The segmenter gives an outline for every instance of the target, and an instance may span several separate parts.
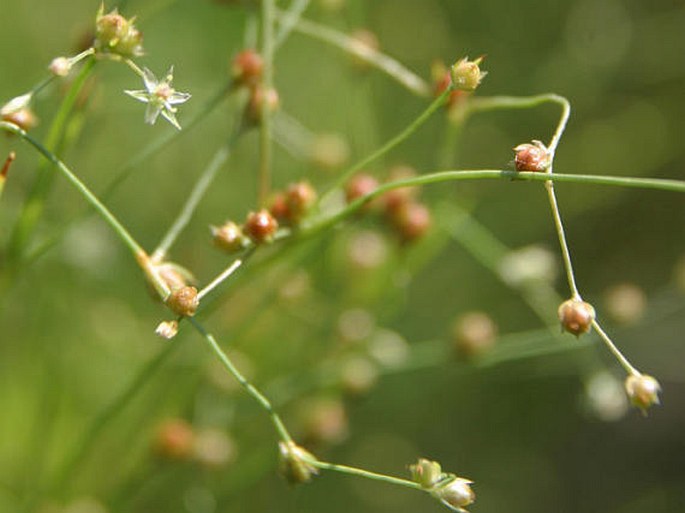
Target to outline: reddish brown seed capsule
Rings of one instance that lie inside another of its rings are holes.
[[[391,221],[397,229],[401,238],[405,242],[410,242],[419,238],[425,234],[431,226],[432,220],[430,210],[422,203],[410,201],[406,203],[393,214]]]
[[[245,114],[248,122],[255,124],[259,124],[266,108],[269,112],[273,112],[277,110],[280,104],[278,92],[274,89],[270,89],[266,90],[261,87],[255,87],[251,89],[251,94],[246,109]]]
[[[234,58],[232,62],[232,75],[236,85],[245,86],[252,86],[257,84],[262,75],[263,69],[263,59],[260,54],[253,49],[247,49],[238,53]]]
[[[378,181],[370,175],[363,173],[353,176],[346,185],[345,190],[346,199],[348,203],[352,202],[375,191],[378,187]]]
[[[558,310],[559,319],[563,330],[568,332],[576,336],[586,333],[591,329],[595,316],[595,311],[592,305],[579,299],[569,299],[561,304]]]
[[[285,198],[290,216],[292,222],[297,222],[301,220],[315,204],[317,199],[317,193],[310,183],[305,181],[301,181],[288,186]]]
[[[192,286],[185,286],[172,292],[169,296],[166,301],[167,306],[175,313],[181,316],[186,316],[190,317],[194,315],[199,305],[198,292],[196,288]]]
[[[533,140],[532,144],[527,143],[518,145],[513,149],[516,153],[514,162],[517,171],[545,172],[551,164],[549,150],[542,142]]]
[[[292,217],[285,193],[281,191],[277,191],[272,197],[270,202],[269,211],[274,218],[280,223],[288,223]]]
[[[243,227],[244,232],[257,244],[263,243],[271,241],[278,228],[278,222],[267,209],[263,209],[257,212],[252,212],[248,214],[246,221]]]

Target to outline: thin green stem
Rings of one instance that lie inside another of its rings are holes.
[[[125,181],[144,161],[153,156],[181,136],[187,134],[204,119],[224,99],[231,88],[230,82],[220,88],[184,125],[183,131],[170,131],[143,147],[137,154],[132,157],[116,172],[114,177],[99,196],[103,200],[108,200]],[[37,259],[51,248],[59,241],[73,224],[85,216],[79,215],[60,226],[57,232],[30,253],[26,259],[30,261]]]
[[[250,396],[254,398],[257,402],[268,414],[274,427],[277,432],[279,437],[283,442],[292,443],[292,438],[280,417],[273,407],[270,401],[253,385],[240,372],[227,355],[221,348],[212,334],[208,332],[195,318],[190,317],[188,320],[203,338],[207,343],[210,349],[216,356],[229,373],[230,373]]]
[[[572,262],[563,224],[557,202],[552,181],[547,181],[545,185],[551,209],[555,227],[558,237],[562,254],[562,258],[569,288],[574,299],[580,300],[581,298],[576,282]]]
[[[0,128],[17,135],[23,139],[31,145],[51,163],[56,166],[63,175],[84,198],[100,215],[110,226],[136,257],[145,253],[142,248],[119,221],[95,195],[90,190],[58,157],[39,142],[30,136],[23,130],[14,124],[5,122],[0,122]]]
[[[278,49],[287,39],[295,27],[310,4],[311,0],[293,0],[288,10],[284,12],[279,16],[280,28],[276,34],[274,42],[274,49]]]
[[[173,354],[179,346],[180,337],[167,343],[164,348],[140,368],[129,384],[108,404],[96,415],[87,428],[84,434],[80,436],[76,445],[71,449],[60,468],[54,481],[53,491],[65,491],[68,482],[74,478],[76,470],[82,462],[109,422],[122,412],[131,401],[150,381],[155,374]]]
[[[198,292],[198,299],[200,301],[228,278],[235,272],[253,255],[256,250],[257,246],[253,246],[247,250],[247,251],[243,257],[237,259],[207,285]]]
[[[189,223],[197,207],[211,185],[218,171],[228,159],[232,148],[242,132],[239,129],[229,141],[218,150],[196,183],[174,222],[172,224],[151,256],[153,261],[160,261],[165,258],[169,250],[176,240],[182,231]]]
[[[264,63],[262,85],[262,100],[260,122],[260,154],[258,194],[258,204],[263,207],[267,200],[271,184],[272,148],[272,127],[271,110],[268,105],[268,99],[269,93],[273,88],[274,44],[274,32],[275,0],[262,0],[262,55]]]
[[[16,263],[23,258],[25,249],[42,215],[46,198],[51,188],[53,174],[49,172],[47,164],[40,166],[34,185],[10,236],[9,256],[11,261]],[[63,100],[50,126],[45,142],[45,147],[51,152],[57,152],[65,132],[67,122],[73,110],[79,95],[87,79],[90,75],[95,65],[95,59],[89,58],[77,76]]]
[[[640,376],[641,374],[627,359],[621,352],[601,326],[598,321],[594,320],[593,319],[592,326],[609,350],[619,362],[626,372],[631,375]]]
[[[452,88],[448,88],[438,97],[415,119],[402,131],[375,151],[349,168],[339,177],[331,188],[322,196],[322,201],[334,190],[342,186],[353,174],[384,155],[407,139],[413,134],[429,119],[432,114],[442,106],[451,92]]]
[[[390,182],[381,185],[374,191],[355,200],[333,215],[314,222],[299,231],[303,235],[310,235],[335,225],[357,213],[365,204],[388,191],[399,188],[434,184],[451,181],[472,180],[540,181],[545,182],[552,181],[602,185],[609,185],[640,188],[685,193],[685,181],[662,179],[645,179],[639,178],[592,175],[552,174],[529,172],[518,172],[510,170],[450,170],[425,174],[407,179]]]
[[[343,33],[328,27],[306,19],[301,19],[294,24],[295,31],[334,46],[360,59],[390,76],[407,89],[417,95],[424,97],[430,95],[431,87],[420,77],[405,67],[398,61],[370,47]],[[288,21],[287,13],[279,10],[278,15],[279,22],[284,26]]]
[[[324,470],[328,470],[382,482],[390,484],[397,485],[416,490],[425,491],[420,484],[409,480],[386,475],[373,472],[353,467],[316,460],[307,458],[306,462],[314,467]]]

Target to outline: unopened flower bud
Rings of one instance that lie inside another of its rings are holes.
[[[626,379],[624,384],[626,392],[632,404],[642,410],[643,414],[646,414],[646,410],[653,405],[661,403],[658,395],[661,390],[661,387],[657,380],[651,376],[643,374],[631,374]]]
[[[240,226],[231,221],[228,221],[219,227],[211,227],[214,245],[218,248],[230,254],[239,251],[244,247],[245,237]]]
[[[169,296],[166,301],[167,306],[175,313],[181,316],[186,316],[190,317],[194,315],[199,305],[198,292],[196,288],[192,286],[185,286],[172,292]]]
[[[169,340],[173,338],[177,335],[178,331],[178,323],[175,319],[171,321],[162,321],[157,327],[155,331],[156,335],[162,338]]]
[[[314,475],[318,474],[317,468],[311,464],[311,461],[317,461],[315,457],[305,449],[291,441],[289,442],[279,442],[279,470],[281,474],[286,480],[292,484],[307,483]]]
[[[464,507],[472,504],[475,500],[475,494],[471,488],[472,481],[459,477],[453,477],[452,479],[437,485],[432,492],[433,496],[455,511],[460,512],[465,512]]]
[[[548,169],[551,163],[551,157],[548,148],[540,141],[535,140],[530,143],[520,144],[513,149],[516,152],[514,162],[516,170],[519,171],[544,172]]]
[[[416,464],[410,465],[409,469],[411,473],[413,481],[419,484],[426,489],[430,489],[438,483],[443,476],[441,466],[438,462],[429,460],[421,457]]]
[[[451,69],[451,78],[453,86],[456,90],[474,91],[488,72],[482,72],[479,66],[483,59],[483,56],[473,61],[469,61],[467,56],[453,65]]]
[[[258,52],[253,49],[247,49],[238,53],[234,58],[232,62],[232,77],[236,85],[241,86],[252,86],[257,84],[261,77],[263,70],[263,58]]]
[[[56,76],[63,77],[67,76],[70,72],[72,67],[72,63],[70,59],[65,57],[58,57],[52,60],[48,68],[50,72]]]
[[[95,27],[95,39],[94,46],[98,51],[103,52],[116,54],[126,58],[139,56],[143,54],[142,43],[142,34],[134,25],[135,18],[128,20],[119,14],[116,8],[107,14],[104,14],[104,4],[102,4],[96,17]]]
[[[278,228],[278,223],[268,210],[263,209],[257,212],[252,212],[248,214],[246,221],[243,227],[243,231],[257,244],[271,242]]]
[[[595,311],[592,305],[579,299],[572,298],[562,303],[558,310],[558,314],[562,329],[576,336],[586,333],[591,329],[595,316]]]

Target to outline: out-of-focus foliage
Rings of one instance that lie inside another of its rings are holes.
[[[478,499],[472,511],[679,513],[685,503],[684,311],[685,202],[680,194],[565,184],[556,186],[580,286],[630,360],[663,383],[663,406],[650,410],[648,418],[624,409],[621,370],[593,338],[560,337],[554,328],[557,304],[549,302],[541,320],[526,303],[523,292],[500,278],[465,241],[474,229],[470,216],[510,248],[538,245],[558,255],[556,238],[541,184],[460,182],[423,189],[421,198],[432,208],[434,227],[418,244],[402,247],[381,221],[360,218],[287,252],[268,267],[253,261],[222,293],[203,318],[248,375],[274,399],[299,439],[322,458],[407,476],[407,465],[424,455],[474,480]],[[61,242],[22,270],[0,302],[0,511],[206,513],[233,511],[442,511],[422,494],[329,473],[294,491],[276,477],[276,441],[264,414],[222,373],[195,334],[181,330],[178,349],[105,429],[66,481],[54,490],[57,473],[93,418],[127,386],[142,366],[168,345],[153,334],[166,312],[150,297],[136,265],[103,223],[94,218],[74,225]],[[685,146],[681,143],[685,113],[685,8],[678,1],[599,1],[313,0],[305,16],[350,34],[361,27],[374,31],[382,49],[428,80],[432,63],[487,54],[483,67],[489,71],[477,95],[557,93],[570,98],[574,112],[554,163],[556,172],[685,178]],[[277,54],[275,79],[284,112],[315,134],[339,134],[347,141],[351,162],[361,158],[408,124],[427,104],[375,70],[361,69],[341,51],[294,33]],[[159,76],[173,63],[175,86],[194,95],[178,114],[180,125],[228,80],[230,57],[240,50],[250,16],[244,8],[202,0],[130,0],[122,13],[138,16],[147,55],[140,61]],[[198,127],[141,166],[107,203],[145,247],[152,250],[218,146],[228,139],[239,101],[222,102]],[[370,170],[382,179],[395,164],[411,165],[420,173],[450,168],[507,168],[517,143],[549,139],[559,114],[552,108],[477,114],[457,133],[442,113]],[[122,93],[141,85],[125,67],[103,62],[97,69],[82,116],[72,119],[73,142],[62,158],[97,192],[132,155],[173,127],[143,124],[142,107]],[[6,1],[0,12],[0,98],[3,102],[33,87],[55,56],[74,54],[88,34],[99,0]],[[208,225],[243,217],[256,204],[257,134],[242,139],[171,255],[205,283],[231,261],[211,246]],[[18,154],[0,201],[0,248],[6,247],[12,227],[31,188],[39,160],[25,145],[1,136],[0,158],[14,148]],[[455,318],[481,310],[496,322],[498,338],[490,356],[464,360],[452,346]],[[278,188],[305,177],[318,189],[330,184],[342,168],[327,169],[279,146],[274,155],[274,183]],[[57,178],[36,237],[37,244],[87,207],[74,191]],[[633,283],[644,296],[644,309],[623,318],[606,294],[620,283]],[[44,138],[61,95],[59,83],[39,97],[37,138]],[[197,437],[192,458],[183,458],[184,427],[159,435],[167,418],[184,418]],[[569,296],[556,260],[551,264],[559,296]],[[680,261],[680,286],[674,277]]]

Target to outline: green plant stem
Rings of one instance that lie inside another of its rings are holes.
[[[592,326],[609,350],[619,362],[626,372],[631,375],[640,376],[641,374],[627,359],[616,346],[608,335],[601,326],[598,321],[594,320],[593,319]]]
[[[39,167],[38,174],[30,194],[24,205],[23,209],[10,237],[9,254],[9,260],[15,265],[23,258],[25,249],[43,213],[45,200],[51,188],[53,176],[46,164]],[[64,135],[66,124],[84,85],[95,65],[95,59],[90,58],[84,64],[63,100],[50,126],[45,142],[45,148],[52,153],[56,152]]]
[[[157,292],[164,301],[169,293],[168,287],[160,276],[144,250],[118,220],[97,197],[59,158],[30,136],[23,130],[12,123],[0,122],[0,129],[6,130],[19,136],[31,145],[59,170],[70,183],[96,211],[129,249],[139,265],[151,281]]]
[[[563,262],[569,288],[574,299],[581,300],[581,296],[576,283],[569,247],[566,238],[565,232],[558,205],[552,181],[546,181],[545,186],[552,213],[555,229],[557,233],[562,254]]]
[[[279,16],[280,30],[276,33],[274,43],[274,49],[278,49],[287,39],[295,27],[310,4],[311,0],[293,0],[288,10],[284,12]]]
[[[151,256],[152,261],[160,261],[165,258],[169,250],[180,234],[190,221],[194,212],[214,180],[218,171],[228,159],[230,155],[232,147],[243,132],[239,129],[229,140],[226,144],[219,148],[208,165],[205,169],[196,183],[174,222],[172,224]]]
[[[431,87],[420,77],[405,67],[398,61],[380,52],[365,45],[345,34],[307,19],[301,19],[294,24],[295,31],[336,47],[355,56],[388,75],[414,94],[424,97],[430,95]],[[277,13],[280,24],[285,25],[288,21],[288,14],[278,9]]]
[[[253,385],[243,376],[227,355],[221,348],[212,334],[206,331],[204,327],[194,318],[190,317],[188,320],[203,338],[207,343],[210,349],[216,356],[229,373],[230,373],[250,396],[254,398],[257,402],[268,414],[280,439],[284,442],[288,443],[292,443],[292,438],[286,428],[280,417],[273,407],[270,401]]]
[[[222,272],[218,275],[207,285],[198,292],[198,300],[201,300],[210,293],[234,273],[255,253],[257,246],[253,246],[248,249],[242,257],[237,259]]]
[[[435,184],[444,182],[466,180],[493,180],[526,181],[548,181],[631,187],[685,193],[685,181],[662,179],[649,179],[626,177],[590,175],[557,174],[549,175],[545,173],[527,172],[519,172],[508,170],[487,170],[451,170],[425,174],[407,179],[390,182],[381,185],[371,193],[355,200],[333,215],[314,222],[299,232],[303,235],[310,235],[335,225],[359,211],[365,204],[388,191],[399,188]]]
[[[275,0],[262,0],[262,56],[264,64],[263,70],[262,89],[263,93],[262,100],[260,122],[260,154],[258,194],[258,203],[261,208],[265,206],[270,189],[271,182],[272,148],[272,125],[271,110],[268,104],[268,92],[273,89],[274,44],[274,30]]]
[[[433,113],[443,105],[452,89],[449,88],[438,97],[414,120],[402,131],[375,151],[343,172],[331,188],[322,197],[322,201],[334,190],[342,186],[356,172],[360,170],[379,158],[403,142],[419,129],[430,117]]]
[[[169,359],[179,347],[181,337],[177,337],[165,345],[163,349],[140,368],[131,381],[119,394],[96,415],[83,434],[79,437],[78,442],[70,451],[58,471],[54,482],[53,491],[65,494],[67,485],[75,476],[75,472],[111,420],[121,413],[131,401],[151,380],[156,373]]]
[[[386,475],[373,472],[353,467],[316,460],[307,458],[306,462],[314,467],[324,470],[332,471],[382,482],[390,484],[397,485],[416,490],[425,491],[419,484],[409,480]]]
[[[62,173],[63,175],[71,184],[110,226],[136,257],[145,251],[141,247],[112,213],[107,208],[89,189],[58,157],[39,142],[33,138],[20,128],[12,123],[0,122],[0,128],[19,136],[31,145]]]

